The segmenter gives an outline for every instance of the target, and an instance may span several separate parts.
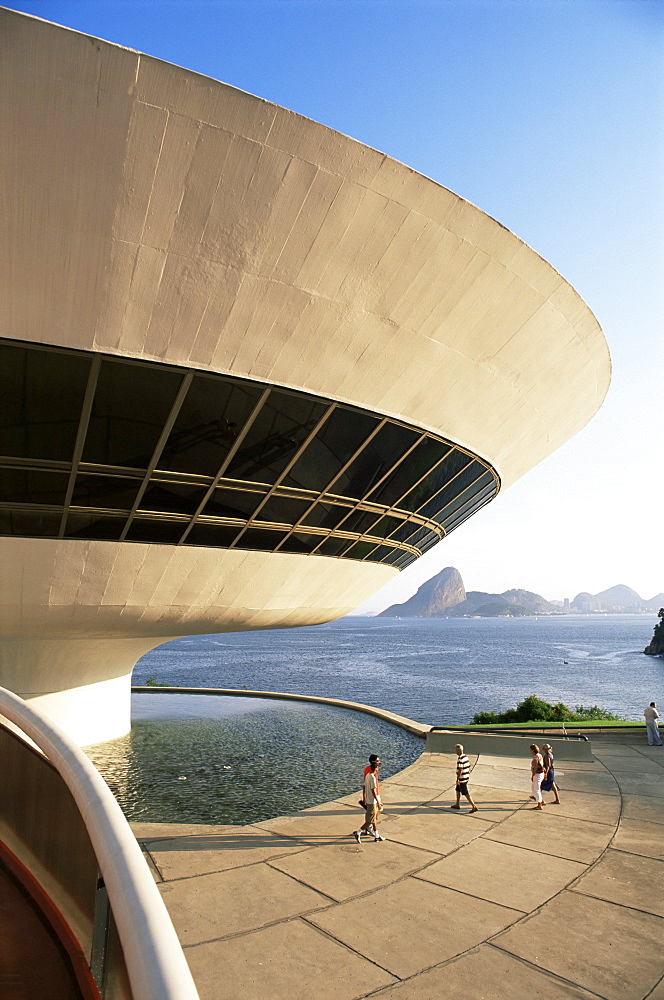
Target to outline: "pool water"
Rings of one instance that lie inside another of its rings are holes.
[[[382,761],[381,774],[385,778],[411,764],[424,750],[424,740],[378,718],[349,710],[313,704],[265,699],[149,692],[132,695],[132,731],[124,737],[86,748],[86,752],[103,776],[130,821],[217,824],[248,824],[295,811],[339,797],[360,788],[363,770],[370,752],[379,752]]]

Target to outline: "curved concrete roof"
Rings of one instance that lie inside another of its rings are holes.
[[[1,99],[7,108],[3,183],[8,211],[0,252],[9,287],[2,298],[4,336],[173,363],[277,383],[366,407],[442,434],[490,461],[508,485],[583,427],[602,403],[610,379],[610,360],[602,331],[588,307],[563,278],[511,232],[458,196],[389,157],[300,116],[208,78],[31,17],[2,10]]]

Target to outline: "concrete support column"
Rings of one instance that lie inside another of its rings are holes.
[[[0,685],[4,686],[47,714],[76,742],[82,746],[105,741],[126,734],[130,729],[131,674],[136,661],[148,650],[163,642],[164,638],[104,639],[0,639]]]

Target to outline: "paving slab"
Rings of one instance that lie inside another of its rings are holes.
[[[135,837],[139,840],[146,840],[169,839],[176,837],[190,835],[194,836],[203,835],[220,835],[228,830],[237,829],[232,825],[208,824],[193,824],[130,822],[130,827]]]
[[[613,795],[618,793],[617,781],[608,770],[602,769],[594,771],[585,770],[573,771],[567,770],[566,765],[555,769],[561,780],[561,787],[571,787],[577,792],[588,794]]]
[[[170,839],[146,840],[143,844],[164,880],[172,880],[217,872],[260,862],[283,855],[304,850],[304,845],[287,838],[251,827],[226,827],[222,833],[196,836],[186,835]]]
[[[440,855],[448,854],[461,845],[480,836],[494,825],[480,818],[480,813],[471,814],[467,812],[452,810],[448,807],[436,810],[414,810],[405,816],[386,817],[380,830],[390,839]]]
[[[412,785],[431,788],[441,791],[455,784],[456,771],[433,765],[424,765],[419,767],[415,767],[389,779],[390,782],[405,785]]]
[[[331,900],[264,864],[243,868],[160,884],[160,890],[171,915],[176,930],[183,945],[195,944],[250,930],[318,908],[328,906]]]
[[[556,813],[554,807],[547,806],[542,812],[534,808],[523,809],[509,817],[486,834],[487,838],[515,846],[538,850],[557,857],[588,864],[594,861],[607,846],[615,831],[614,825],[581,820]]]
[[[528,913],[545,902],[586,871],[586,866],[579,863],[496,842],[484,838],[468,844],[451,855],[432,864],[417,876],[422,879]]]
[[[484,945],[440,967],[421,973],[406,981],[380,991],[375,995],[377,1000],[440,1000],[444,998],[462,998],[466,1000],[524,1000],[596,1000],[597,995],[572,985],[490,945]]]
[[[480,760],[483,766],[507,768],[511,768],[528,772],[530,771],[530,757],[511,757],[486,754],[482,754]]]
[[[645,755],[640,754],[633,757],[616,756],[609,760],[607,759],[605,766],[613,774],[624,772],[643,774],[647,774],[662,777],[664,774],[664,770],[658,760],[652,759]]]
[[[388,781],[381,782],[381,796],[386,810],[402,812],[420,806],[436,797],[440,790],[432,787],[425,788]],[[360,812],[358,805],[359,791],[336,801],[358,808],[358,816]]]
[[[580,892],[639,910],[664,916],[664,861],[647,857],[630,854],[615,850],[608,850],[598,862],[573,885],[574,891]]]
[[[664,824],[664,801],[658,797],[654,797],[640,796],[633,792],[627,793],[623,791],[622,800],[622,819],[639,820],[644,820],[661,824]]]
[[[359,807],[354,808],[338,802],[332,802],[305,810],[295,815],[281,817],[259,822],[255,826],[281,836],[295,838],[305,843],[336,843],[341,839],[347,838],[361,824],[363,815]]]
[[[508,789],[512,791],[515,800],[521,801],[528,796],[530,788],[530,778],[528,772],[515,768],[499,766],[488,766],[480,763],[473,769],[470,780],[471,790],[476,786],[485,786]]]
[[[566,890],[538,911],[496,937],[493,944],[607,1000],[642,1000],[659,980],[662,973],[662,945],[664,926],[662,918]]]
[[[471,781],[469,788],[471,795],[479,810],[475,815],[492,822],[499,822],[519,809],[523,807],[525,800],[524,793],[520,794],[508,788],[498,788],[488,785],[473,786]],[[449,808],[454,801],[455,797],[452,790],[441,794],[431,801],[430,805],[439,805]],[[467,801],[462,798],[462,810],[466,813],[469,809]]]
[[[366,839],[361,845],[335,846],[311,848],[289,857],[282,857],[271,862],[271,866],[289,875],[304,884],[337,901],[349,899],[392,883],[423,868],[437,859],[438,855],[390,841],[377,843]]]
[[[640,820],[622,819],[611,846],[618,850],[634,854],[664,860],[664,831],[661,824]]]
[[[647,1000],[664,1000],[664,978],[663,978],[648,996]]]
[[[615,780],[622,793],[634,793],[640,796],[664,799],[664,775],[661,776],[636,774],[616,771],[615,774]]]
[[[361,898],[310,915],[309,920],[326,931],[336,939],[347,944],[381,967],[402,979],[446,960],[471,947],[515,921],[522,915],[516,911],[413,878],[406,879]]]
[[[429,752],[425,751],[419,759],[419,764],[429,764],[435,766],[443,766],[449,768],[454,772],[456,771],[456,763],[457,759],[456,754],[445,754]],[[474,758],[470,757],[472,763]]]
[[[589,794],[582,792],[570,791],[570,784],[573,788],[573,783],[563,784],[567,779],[563,778],[559,786],[560,804],[555,804],[553,797],[553,792],[542,792],[547,808],[551,807],[553,812],[558,815],[594,821],[596,820],[609,824],[617,825],[621,812],[621,800],[618,794],[606,795]]]
[[[294,920],[225,941],[214,941],[184,950],[202,1000],[326,1000],[356,1000],[394,981],[394,977],[301,920]]]

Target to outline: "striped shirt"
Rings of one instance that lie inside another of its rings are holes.
[[[470,773],[470,762],[468,756],[464,754],[460,754],[457,759],[457,779],[460,783],[464,783],[468,781]]]

